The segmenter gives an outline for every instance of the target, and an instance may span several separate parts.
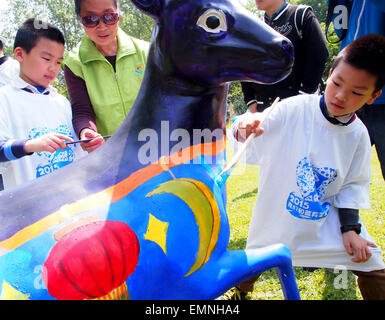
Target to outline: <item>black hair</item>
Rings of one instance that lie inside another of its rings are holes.
[[[40,38],[45,38],[59,43],[65,45],[65,40],[62,32],[55,26],[49,23],[33,18],[29,18],[21,25],[17,32],[14,43],[14,49],[20,47],[28,53],[35,47],[37,43]]]
[[[0,50],[4,50],[3,49],[4,46],[2,41],[0,38]]]
[[[385,37],[378,34],[369,34],[362,36],[352,42],[348,45],[339,53],[332,66],[333,71],[341,61],[345,62],[356,68],[365,70],[377,78],[375,92],[381,89],[385,84]]]
[[[74,0],[75,8],[75,12],[78,17],[80,17],[81,5],[81,4],[83,0]],[[113,0],[115,8],[118,8],[118,0]]]

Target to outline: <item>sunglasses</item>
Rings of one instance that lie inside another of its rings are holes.
[[[80,18],[81,23],[86,27],[88,27],[92,28],[97,26],[100,22],[100,20],[104,20],[102,21],[107,25],[112,25],[116,24],[119,20],[119,14],[117,13],[112,12],[110,13],[106,13],[101,16],[97,16],[93,15],[85,16]]]

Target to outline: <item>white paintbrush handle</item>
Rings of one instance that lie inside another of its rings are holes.
[[[272,104],[267,110],[266,114],[264,116],[261,120],[258,126],[258,127],[261,126],[268,117],[274,108],[277,104],[280,99],[281,98],[277,97]]]
[[[222,171],[221,175],[225,173],[233,167],[239,160],[251,142],[255,137],[256,134],[254,132],[249,135],[249,136],[238,151],[231,160]],[[262,125],[263,123],[267,118],[273,109],[276,105],[280,98],[278,97],[277,97],[269,109],[261,120],[258,126],[258,127]]]
[[[251,133],[247,139],[242,145],[241,147],[231,160],[222,171],[222,174],[225,173],[233,167],[239,160],[242,155],[245,151],[252,140],[255,136],[256,135],[253,131],[253,133]]]

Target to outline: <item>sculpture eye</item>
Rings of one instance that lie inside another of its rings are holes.
[[[208,9],[207,11],[202,14],[199,18],[197,22],[197,25],[203,28],[206,32],[213,33],[218,33],[222,31],[227,31],[227,27],[226,16],[221,10],[213,9]]]

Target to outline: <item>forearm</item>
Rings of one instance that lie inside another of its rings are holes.
[[[338,211],[339,218],[341,225],[346,225],[357,224],[359,221],[359,210],[357,209],[339,208]]]
[[[73,124],[75,132],[80,137],[80,132],[85,128],[89,128],[95,131],[97,131],[95,114],[88,94],[86,85],[83,79],[74,75],[70,69],[66,66],[64,69],[64,73],[72,109]]]
[[[73,124],[75,132],[80,139],[80,135],[83,129],[90,129],[96,132],[97,132],[96,121],[90,119],[89,114],[87,114],[83,115],[78,113],[76,117],[74,115],[73,118]]]
[[[0,143],[0,162],[5,162],[19,159],[27,155],[33,154],[31,153],[27,153],[24,148],[26,140],[18,140],[10,139],[8,140],[1,140]]]
[[[359,210],[357,209],[342,208],[338,208],[338,214],[341,226],[341,232],[343,233],[349,231],[356,231],[359,235],[360,231],[359,214]]]

